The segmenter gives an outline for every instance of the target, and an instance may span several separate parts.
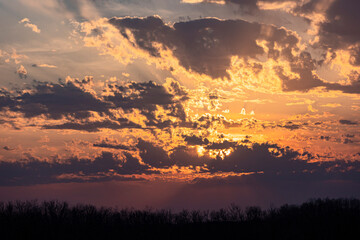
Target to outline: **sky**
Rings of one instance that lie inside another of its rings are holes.
[[[57,199],[77,203],[89,203],[101,206],[136,207],[217,209],[231,204],[269,206],[287,203],[297,203],[318,197],[360,197],[360,28],[359,1],[355,0],[56,0],[0,0],[0,201],[38,199],[42,200]]]

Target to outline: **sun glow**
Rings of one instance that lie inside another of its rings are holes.
[[[199,157],[200,155],[200,157],[205,155],[206,150],[205,149],[203,146],[197,146],[197,152]]]

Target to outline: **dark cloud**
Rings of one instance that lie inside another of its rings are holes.
[[[290,63],[291,71],[298,74],[299,77],[293,78],[286,76],[283,69],[278,66],[276,70],[278,75],[283,82],[283,89],[286,91],[293,91],[297,90],[302,91],[307,91],[315,87],[326,85],[323,81],[319,79],[317,75],[312,72],[316,69],[316,65],[309,52],[302,52],[299,57],[294,57]]]
[[[182,91],[176,84],[172,84],[173,89],[171,90],[175,93],[172,94],[167,91],[164,86],[159,85],[154,82],[150,81],[149,82],[139,83],[134,82],[125,86],[111,85],[112,95],[103,98],[107,101],[113,103],[115,108],[122,108],[126,112],[132,111],[134,109],[139,109],[143,115],[147,116],[149,126],[156,126],[157,124],[161,125],[163,123],[162,119],[157,119],[155,115],[158,106],[163,107],[168,116],[176,117],[184,121],[186,117],[184,109],[181,103],[182,102],[188,99],[186,92]],[[177,99],[173,98],[176,96],[178,97]]]
[[[186,122],[186,114],[182,103],[188,99],[187,93],[177,82],[170,82],[168,89],[151,81],[150,82],[138,83],[133,82],[122,85],[108,84],[109,94],[103,97],[99,94],[91,93],[85,90],[85,85],[90,84],[92,80],[89,76],[81,81],[77,80],[57,83],[39,82],[35,81],[32,87],[26,91],[19,90],[17,94],[12,94],[8,91],[4,89],[0,90],[0,110],[8,110],[23,113],[25,118],[30,118],[42,115],[50,119],[59,119],[66,118],[68,121],[62,124],[50,125],[46,125],[42,128],[51,129],[69,129],[89,131],[97,131],[101,128],[117,129],[128,128],[141,128],[141,126],[123,117],[115,117],[110,111],[114,109],[123,109],[125,113],[131,113],[137,108],[146,119],[145,124],[149,127],[166,128],[180,123],[174,123],[170,121],[170,117],[175,117],[181,122]],[[96,111],[101,116],[108,116],[109,120],[98,121],[92,122],[87,119]],[[156,114],[159,109],[162,115]]]
[[[200,145],[205,146],[206,149],[227,149],[232,148],[238,145],[236,142],[225,140],[222,142],[211,142],[207,139],[209,138],[193,135],[189,135],[191,136],[182,136],[184,137],[184,141],[188,144],[186,145],[193,145],[191,146]]]
[[[277,126],[280,127],[285,128],[291,130],[296,130],[301,128],[302,126],[302,124],[296,124],[290,121],[286,122],[285,124],[279,125]]]
[[[245,146],[239,146],[235,148],[234,152],[222,159],[216,159],[210,164],[208,164],[210,173],[219,171],[226,172],[232,171],[235,172],[258,172],[262,171],[268,173],[285,173],[293,171],[301,171],[314,168],[314,166],[306,161],[302,160],[297,160],[300,154],[289,149],[282,149],[276,146],[264,144],[253,144],[252,148]],[[274,153],[273,150],[277,150]]]
[[[12,127],[12,129],[16,130],[20,130],[21,129],[17,126],[16,122],[12,120],[8,121],[9,120],[0,119],[0,124],[8,125]]]
[[[30,157],[26,159],[14,162],[10,162],[0,161],[0,185],[26,185],[41,184],[65,182],[103,181],[112,180],[137,180],[134,178],[125,177],[122,175],[143,174],[155,173],[150,171],[148,166],[139,163],[139,160],[133,157],[129,153],[124,153],[125,160],[119,159],[111,153],[107,152],[102,152],[102,155],[92,160],[90,159],[80,159],[75,157],[67,160],[54,160],[53,162],[43,161]],[[68,178],[65,177],[67,174]]]
[[[324,83],[323,86],[324,86],[329,90],[336,90],[341,91],[345,93],[355,94],[359,94],[360,92],[360,79],[353,81],[350,83],[352,84],[344,85],[336,83]]]
[[[253,144],[249,146],[240,145],[226,140],[220,143],[211,143],[207,145],[206,150],[221,150],[232,149],[232,153],[212,158],[207,155],[199,156],[195,147],[179,146],[174,149],[167,151],[162,147],[146,141],[139,139],[137,144],[133,147],[110,143],[106,140],[93,146],[123,150],[134,150],[138,149],[141,162],[126,151],[122,151],[123,157],[120,159],[112,153],[106,152],[94,159],[80,159],[75,157],[65,160],[41,161],[31,157],[27,159],[14,162],[0,162],[0,185],[23,185],[43,183],[89,181],[124,180],[124,175],[139,174],[156,174],[174,166],[181,166],[196,169],[201,173],[255,173],[266,176],[270,179],[281,176],[291,179],[309,178],[314,179],[323,179],[332,176],[340,176],[344,178],[346,172],[348,180],[358,177],[360,168],[360,161],[346,161],[338,160],[326,162],[313,162],[313,156],[306,152],[302,154],[287,147],[283,148],[270,144]]]
[[[283,82],[283,89],[286,91],[307,91],[316,87],[324,87],[328,90],[338,90],[347,93],[360,93],[360,81],[357,77],[348,85],[343,85],[336,83],[328,83],[319,78],[315,71],[321,62],[314,60],[309,52],[303,51],[297,56],[293,55],[294,50],[298,50],[297,44],[299,41],[298,37],[286,29],[264,24],[247,22],[242,20],[222,20],[209,18],[176,23],[171,27],[167,25],[157,16],[151,16],[146,18],[113,18],[108,21],[118,28],[120,32],[125,38],[129,39],[127,31],[129,29],[135,38],[135,43],[133,43],[153,56],[160,57],[160,53],[158,48],[154,46],[154,43],[160,43],[163,48],[170,49],[183,67],[189,70],[208,75],[214,78],[218,78],[229,77],[227,70],[230,66],[231,56],[237,56],[244,59],[251,58],[256,58],[265,53],[263,47],[257,44],[257,40],[266,40],[266,46],[269,50],[268,57],[276,60],[281,58],[289,62],[291,71],[295,74],[296,78],[288,76],[281,67],[276,67],[275,70],[277,74]],[[359,58],[356,57],[360,48],[353,48],[353,64],[357,63]],[[210,98],[217,97],[211,95]],[[257,66],[253,66],[255,70]]]
[[[298,5],[295,9],[294,12],[297,13],[302,13],[307,14],[315,12],[319,12],[323,9],[322,6],[322,2],[325,2],[322,0],[310,0],[303,4]]]
[[[7,103],[6,107],[13,111],[22,113],[28,118],[43,115],[52,119],[59,119],[63,117],[86,118],[90,116],[90,111],[95,111],[101,113],[105,113],[109,108],[111,104],[102,101],[92,94],[86,91],[72,82],[62,83],[57,83],[39,82],[35,81],[31,90],[26,92],[21,92],[16,96],[12,96],[8,94],[2,96]]]
[[[14,149],[7,146],[4,146],[3,149],[7,151],[10,151],[14,150]]]
[[[275,175],[281,174],[286,175],[310,173],[326,175],[329,169],[336,172],[347,171],[347,169],[360,169],[360,162],[348,162],[339,160],[330,162],[310,162],[315,158],[306,152],[302,153],[293,150],[288,147],[282,148],[276,145],[266,144],[252,144],[252,146],[239,145],[235,143],[226,140],[221,143],[209,144],[208,149],[225,150],[230,148],[233,149],[232,153],[226,156],[220,157],[220,155],[214,159],[207,156],[199,156],[194,148],[190,148],[185,146],[179,146],[168,153],[162,147],[156,146],[151,143],[140,139],[137,146],[139,149],[142,161],[150,165],[159,168],[167,168],[175,165],[180,166],[200,166],[202,172],[208,172],[212,173],[227,172],[243,173],[250,172],[262,172],[266,174]]]
[[[0,110],[4,110],[5,109],[10,108],[15,105],[15,99],[13,99],[11,95],[8,91],[4,89],[0,89]]]
[[[311,57],[310,53],[306,52],[302,52],[298,57],[293,57],[290,63],[290,67],[292,72],[298,74],[298,77],[290,77],[286,75],[284,69],[280,67],[276,67],[275,70],[277,74],[282,81],[284,91],[303,91],[305,92],[313,88],[318,87],[325,87],[326,90],[330,90],[341,91],[345,93],[358,94],[360,93],[360,77],[359,73],[355,72],[350,76],[351,83],[347,85],[343,85],[338,83],[332,83],[326,82],[319,78],[315,72],[319,63]]]
[[[339,123],[346,125],[356,125],[359,123],[354,121],[343,119],[342,119],[338,121],[341,122]]]
[[[207,138],[203,138],[199,136],[193,135],[189,136],[182,136],[184,137],[184,141],[189,145],[205,145],[209,144],[209,140]]]
[[[343,142],[345,144],[349,144],[354,143],[354,141],[348,138],[345,138]]]
[[[207,129],[216,125],[221,125],[225,127],[226,128],[235,128],[242,127],[248,129],[250,129],[258,127],[265,128],[265,127],[259,120],[252,118],[243,118],[236,121],[230,119],[226,119],[224,116],[220,115],[203,114],[194,121],[190,123],[188,127],[198,129]]]
[[[332,1],[310,0],[304,4],[300,4],[294,11],[295,14],[305,14],[305,16],[311,16],[312,13],[324,14],[326,21],[320,22],[319,25],[319,34],[318,32],[319,41],[314,44],[313,47],[323,49],[330,52],[333,58],[337,57],[335,51],[340,49],[348,51],[351,55],[349,63],[355,66],[360,66],[360,31],[356,23],[360,21],[360,16],[357,11],[360,7],[360,2],[356,0],[336,0]],[[313,65],[303,69],[300,71],[308,73],[304,76],[299,75],[302,81],[290,81],[293,83],[304,84],[304,90],[309,89],[312,87],[323,86],[328,90],[338,90],[347,93],[360,93],[360,82],[359,73],[355,73],[355,79],[354,74],[349,76],[350,84],[346,85],[335,83],[329,83],[321,81],[317,76],[311,74],[311,69],[315,69],[315,65]],[[295,86],[295,89],[301,89],[301,87]],[[293,72],[297,72],[292,69]],[[289,89],[291,91],[291,85]],[[312,19],[307,20],[312,21]]]
[[[360,9],[360,2],[356,0],[335,0],[328,10],[326,12],[326,21],[320,25],[320,41],[321,45],[330,48],[341,48],[358,43],[360,43],[360,30],[357,25],[360,21],[360,16],[358,13],[358,9]]]
[[[360,66],[360,45],[356,45],[358,46],[351,47],[350,52],[351,56],[350,61],[351,64],[355,66]]]
[[[320,23],[319,28],[319,41],[314,47],[321,47],[331,51],[341,49],[350,50],[352,57],[350,61],[353,65],[359,65],[359,61],[360,57],[359,53],[360,41],[360,30],[356,23],[360,22],[360,16],[357,11],[360,7],[360,2],[356,0],[334,0],[331,4],[331,1],[311,0],[305,4],[297,7],[294,13],[303,13],[307,14],[316,13],[325,13],[326,21]]]
[[[67,122],[62,124],[54,125],[44,125],[43,128],[46,129],[67,129],[85,131],[92,132],[96,132],[103,128],[116,130],[120,129],[129,128],[141,128],[141,126],[137,124],[127,120],[126,122],[124,121],[121,122],[117,121],[106,120],[102,121],[98,121],[92,122],[87,121],[79,123],[75,122]]]
[[[204,148],[206,149],[210,149],[214,150],[225,149],[233,148],[237,147],[238,143],[233,141],[225,140],[221,142],[213,142],[209,144]]]
[[[157,105],[165,106],[173,103],[173,95],[168,93],[164,87],[155,83],[151,81],[150,82],[140,83],[136,83],[134,82],[126,86],[111,85],[110,87],[113,89],[113,96],[107,96],[105,99],[115,104],[116,107],[120,107],[125,110],[137,108],[138,109],[145,110],[154,111]]]
[[[169,49],[173,51],[174,55],[186,69],[211,76],[215,78],[228,76],[226,71],[230,65],[231,56],[238,56],[242,58],[255,58],[260,55],[264,54],[264,49],[257,44],[256,40],[268,40],[267,46],[270,50],[269,56],[273,58],[278,58],[279,56],[292,57],[291,51],[298,48],[296,45],[299,40],[296,36],[282,28],[277,28],[270,25],[249,22],[241,20],[222,20],[210,18],[176,23],[171,27],[167,25],[158,17],[154,16],[144,18],[113,18],[108,21],[118,28],[120,32],[125,38],[130,38],[125,30],[130,30],[134,36],[137,46],[147,51],[152,55],[156,57],[160,56],[159,50],[154,45],[154,43],[161,43],[163,48]],[[283,48],[281,51],[275,49],[275,44]]]
[[[323,140],[329,141],[331,138],[330,136],[320,136],[320,139]]]
[[[153,143],[148,142],[141,139],[139,139],[137,144],[136,146],[139,150],[139,154],[143,162],[150,165],[151,166],[160,168],[169,167],[175,164],[170,160],[170,159],[167,152],[162,148],[154,145]]]
[[[136,150],[133,147],[124,145],[122,144],[116,143],[112,143],[104,140],[98,143],[94,143],[93,146],[96,147],[105,148],[121,150]]]

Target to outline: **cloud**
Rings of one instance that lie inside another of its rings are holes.
[[[340,107],[343,105],[336,103],[328,103],[320,106],[325,107],[334,108]]]
[[[139,109],[142,114],[147,117],[147,125],[152,126],[160,125],[163,123],[162,119],[158,119],[155,114],[159,106],[163,108],[166,115],[175,117],[183,121],[186,121],[186,115],[183,107],[181,103],[182,102],[188,99],[186,92],[180,91],[179,86],[175,84],[169,86],[173,94],[168,91],[164,86],[156,84],[155,82],[149,81],[150,82],[138,83],[133,82],[125,86],[109,85],[111,89],[111,94],[104,97],[104,100],[113,103],[115,108],[121,108],[126,112],[131,111],[134,109]]]
[[[310,20],[308,21],[313,21],[317,29],[317,38],[312,47],[323,49],[330,52],[329,53],[331,60],[335,58],[340,54],[340,50],[348,52],[350,56],[347,61],[354,67],[360,67],[360,32],[355,23],[360,21],[360,18],[357,12],[357,10],[360,6],[359,2],[355,0],[334,0],[330,1],[312,0],[297,8],[294,12],[302,14]],[[358,81],[343,91],[346,92],[351,93],[354,92],[359,93],[359,85]],[[322,16],[322,20],[314,20],[310,17],[316,14],[320,14]],[[341,87],[335,85],[332,88]],[[351,90],[351,88],[355,88],[357,90]]]
[[[205,145],[209,144],[209,140],[207,138],[203,138],[195,135],[188,136],[184,135],[186,136],[182,136],[184,137],[184,141],[189,145]]]
[[[356,125],[359,123],[354,121],[348,120],[343,119],[338,121],[341,122],[339,123],[346,125]]]
[[[28,72],[27,71],[23,65],[20,65],[20,66],[17,70],[16,72],[19,76],[21,79],[26,79],[27,77]]]
[[[312,58],[310,53],[306,52],[302,52],[299,57],[294,58],[290,63],[290,68],[292,72],[297,73],[297,77],[291,77],[287,76],[283,69],[281,67],[277,67],[277,72],[278,76],[282,79],[283,83],[283,87],[285,91],[296,91],[294,90],[306,91],[315,87],[319,86],[324,85],[323,81],[313,72],[316,68],[316,64]]]
[[[100,141],[102,142],[94,143],[93,146],[96,147],[105,148],[121,150],[136,150],[133,147],[124,145],[125,144],[121,144],[116,141],[115,142],[111,142],[107,139],[105,140]]]
[[[84,121],[79,123],[77,122],[67,122],[62,124],[50,125],[45,125],[41,128],[48,129],[57,129],[59,130],[64,129],[75,130],[91,132],[96,132],[101,130],[99,129],[109,129],[116,130],[123,129],[142,128],[140,125],[130,121],[126,119],[118,119],[114,121],[109,120],[99,121],[89,122],[91,121]]]
[[[205,147],[205,149],[216,150],[228,149],[235,148],[239,145],[237,142],[226,140],[225,140],[221,142],[213,142],[209,144]]]
[[[50,162],[32,158],[24,159],[14,162],[10,162],[0,161],[0,185],[4,186],[44,184],[66,182],[88,182],[99,181],[118,180],[123,181],[134,180],[140,180],[128,175],[137,174],[149,174],[154,172],[150,170],[148,166],[140,163],[139,160],[133,157],[129,153],[124,153],[123,158],[119,158],[113,154],[108,152],[102,152],[102,154],[94,159],[80,159],[75,157],[70,159],[56,160]]]
[[[10,151],[14,150],[14,149],[7,146],[4,146],[3,149],[7,151]]]
[[[43,116],[48,119],[63,121],[60,123],[49,123],[42,126],[45,129],[68,129],[92,132],[98,131],[103,128],[111,129],[138,128],[146,128],[153,127],[162,129],[178,125],[183,122],[187,122],[187,116],[185,112],[183,104],[188,98],[186,91],[176,82],[172,80],[167,81],[164,85],[159,85],[153,82],[148,82],[138,83],[132,82],[121,84],[110,83],[104,87],[102,92],[98,93],[92,89],[93,83],[92,77],[86,77],[82,80],[67,78],[67,80],[56,83],[34,81],[29,89],[19,90],[15,92],[11,93],[5,89],[0,91],[0,110],[4,111],[8,110],[14,112],[21,113],[26,118],[30,118]],[[129,120],[126,116],[131,115],[134,120]],[[134,114],[138,114],[141,118],[134,118]]]
[[[0,110],[4,110],[6,108],[13,106],[15,104],[15,100],[13,99],[11,95],[8,91],[4,89],[0,89]]]
[[[23,113],[25,117],[33,117],[41,115],[44,115],[49,118],[54,119],[59,119],[65,116],[71,116],[77,118],[86,118],[90,116],[90,111],[95,111],[101,113],[108,112],[109,104],[99,99],[91,93],[86,91],[82,87],[82,85],[86,85],[90,80],[85,78],[83,82],[73,82],[69,81],[65,83],[34,82],[32,91],[23,93],[13,98],[15,102],[13,106],[9,108],[14,111]]]
[[[360,6],[359,2],[355,0],[338,0],[328,1],[316,0],[312,0],[307,3],[301,6],[297,9],[298,12],[303,13],[310,13],[323,12],[325,16],[325,21],[319,22],[319,45],[326,48],[336,49],[341,48],[345,48],[360,42],[360,31],[354,23],[359,22],[360,18],[357,12],[357,10]]]
[[[161,44],[160,48],[171,49],[173,54],[179,61],[180,65],[187,69],[201,74],[205,74],[215,78],[229,77],[227,70],[230,66],[232,57],[237,56],[241,58],[253,58],[265,54],[264,48],[259,45],[257,41],[266,41],[266,46],[269,50],[269,57],[276,59],[281,56],[288,58],[292,56],[292,52],[298,49],[297,44],[299,40],[296,35],[287,30],[269,25],[249,22],[241,20],[221,20],[213,18],[202,19],[185,22],[177,22],[172,26],[166,25],[158,16],[152,16],[145,18],[113,18],[108,21],[118,28],[123,37],[130,41],[134,38],[134,44],[141,49],[147,51],[152,57],[161,57],[160,51],[156,44]]]
[[[10,53],[6,51],[4,51],[0,49],[0,58],[4,58],[4,60],[7,64],[8,63],[11,61],[9,60],[13,60],[15,64],[20,64],[23,59],[27,59],[29,57],[27,56],[22,54],[18,54],[16,50],[17,49],[12,48],[12,52]]]
[[[103,152],[93,159],[73,157],[64,159],[54,158],[46,161],[27,155],[27,158],[10,162],[0,161],[0,185],[26,185],[68,182],[99,182],[113,180],[123,181],[152,179],[162,173],[161,177],[175,175],[190,171],[189,177],[195,181],[207,178],[218,178],[215,176],[225,176],[240,174],[251,174],[255,178],[267,178],[269,182],[278,179],[288,179],[292,181],[315,180],[325,180],[335,178],[353,180],[358,178],[360,167],[360,161],[345,161],[341,160],[316,162],[313,156],[307,152],[301,153],[288,147],[284,148],[274,144],[259,144],[243,145],[228,140],[224,140],[216,142],[198,141],[193,145],[179,145],[171,149],[165,148],[153,142],[147,141],[140,138],[135,145],[125,145],[116,141],[105,139],[92,145],[96,147],[110,149],[118,153]],[[198,151],[198,144],[202,144],[203,148],[202,155]],[[132,155],[140,157],[136,158]]]
[[[160,147],[154,145],[153,143],[145,141],[141,139],[139,139],[137,144],[136,146],[139,150],[139,154],[143,162],[150,165],[154,167],[161,168],[169,167],[175,164],[175,163],[171,161],[166,151]]]
[[[296,130],[301,128],[302,126],[302,124],[296,124],[290,121],[286,122],[285,124],[279,125],[277,126],[280,127],[285,128],[291,130]]]
[[[30,28],[33,32],[38,33],[42,32],[41,31],[38,27],[38,26],[32,23],[31,22],[28,18],[25,18],[20,21],[19,22],[19,23],[23,23],[25,27]]]
[[[322,87],[326,90],[336,90],[348,93],[359,93],[359,80],[354,78],[351,82],[345,84],[341,83],[330,83],[320,78],[315,71],[322,63],[312,58],[310,52],[300,50],[300,37],[294,32],[267,24],[253,23],[242,20],[221,20],[213,18],[202,19],[175,23],[171,26],[166,24],[157,15],[144,18],[113,18],[108,21],[117,28],[124,39],[137,48],[148,53],[151,57],[161,59],[166,57],[162,55],[165,50],[170,50],[181,66],[190,72],[207,75],[213,78],[227,78],[231,80],[238,79],[245,79],[249,74],[254,75],[255,79],[251,77],[251,84],[256,85],[256,78],[260,78],[259,72],[267,71],[266,75],[276,75],[281,82],[283,91],[300,91],[305,92],[317,87]],[[274,88],[276,76],[270,78],[273,83],[268,83],[270,87]],[[244,64],[249,71],[239,76],[235,75],[244,71]],[[244,62],[238,66],[233,62]],[[264,56],[267,62],[260,61]],[[248,63],[255,60],[254,64]],[[265,69],[265,64],[270,65]],[[101,35],[105,33],[97,31]]]
[[[261,144],[255,143],[250,146],[242,145],[232,142],[226,140],[218,143],[211,143],[206,146],[204,151],[232,149],[229,154],[221,156],[220,150],[217,157],[213,158],[205,152],[202,156],[191,146],[180,146],[172,150],[168,154],[162,147],[156,146],[152,143],[139,139],[137,146],[139,150],[141,159],[145,163],[158,168],[168,168],[175,165],[180,166],[196,166],[200,167],[203,173],[224,173],[228,172],[237,173],[251,173],[256,172],[274,176],[279,175],[297,175],[313,173],[320,176],[333,173],[331,171],[338,172],[350,170],[355,173],[360,169],[360,162],[348,162],[339,160],[332,162],[311,162],[315,158],[306,152],[302,154],[287,147],[283,148],[273,144]]]
[[[291,72],[285,71],[283,67],[279,66],[275,67],[276,72],[279,77],[282,81],[284,91],[301,91],[305,92],[317,87],[324,87],[325,90],[341,91],[345,93],[356,94],[360,94],[360,75],[356,72],[351,72],[353,73],[351,81],[345,84],[339,83],[334,83],[328,82],[320,78],[316,73],[317,67],[319,66],[317,62],[311,56],[310,52],[303,52],[298,56],[293,58],[289,63]]]
[[[337,83],[324,83],[323,85],[329,90],[337,90],[341,91],[345,93],[355,94],[359,94],[360,92],[360,78],[356,80],[351,82],[350,84],[345,85]]]
[[[44,64],[33,64],[32,67],[36,67],[47,68],[56,68],[58,67],[54,65]]]

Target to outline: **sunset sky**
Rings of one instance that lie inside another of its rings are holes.
[[[296,203],[315,197],[360,197],[360,1],[355,0],[72,0],[0,0],[0,201],[22,199],[56,199],[101,205],[126,207],[189,208],[219,208],[230,204],[271,206],[269,204]]]

